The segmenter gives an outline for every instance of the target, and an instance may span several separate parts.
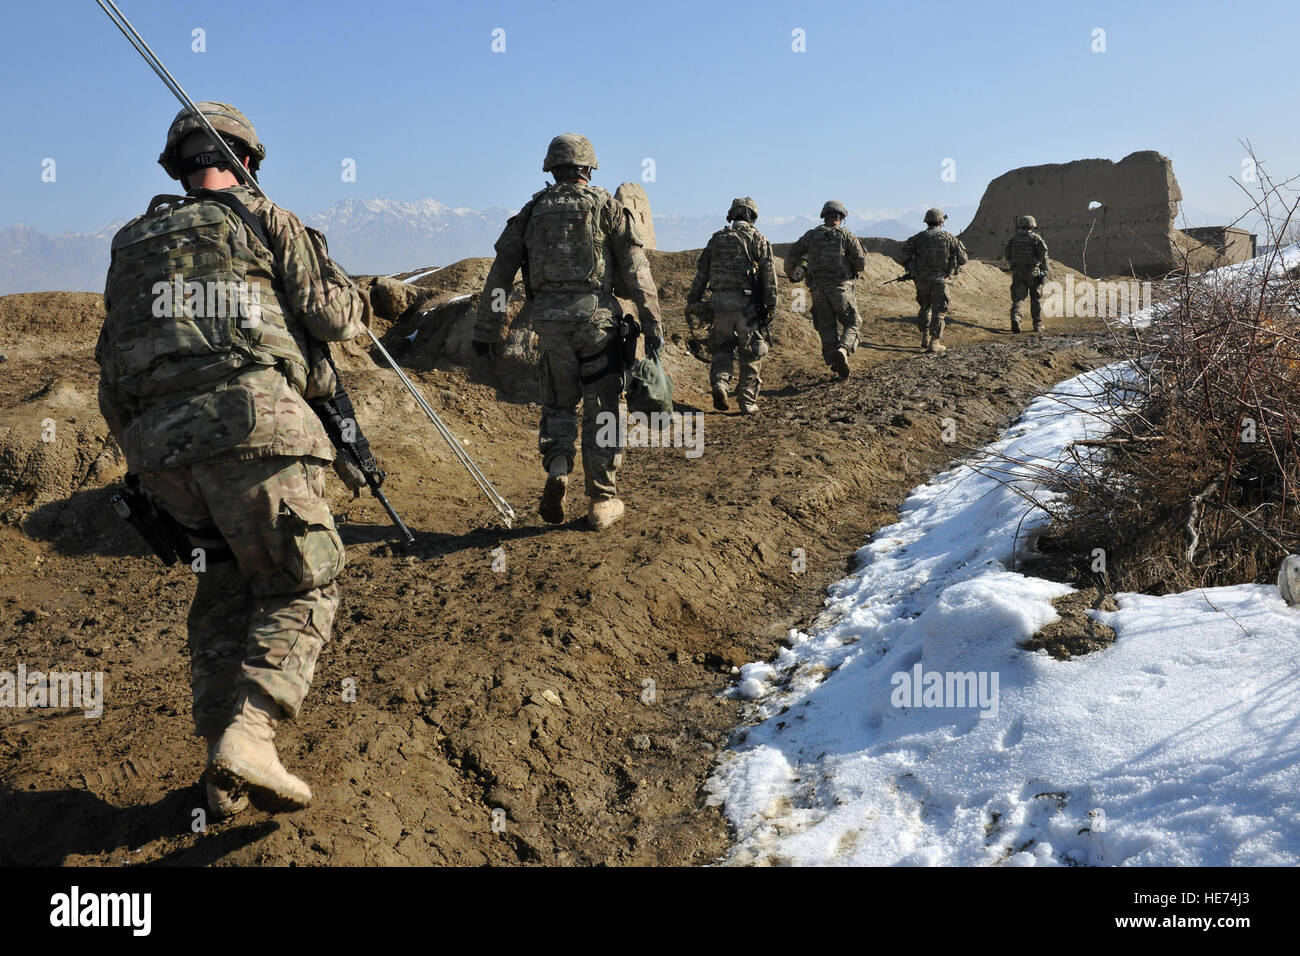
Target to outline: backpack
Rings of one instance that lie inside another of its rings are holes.
[[[285,323],[271,252],[260,224],[235,196],[203,191],[191,197],[165,195],[154,197],[145,214],[128,223],[114,236],[105,297],[107,312],[98,348],[104,382],[121,393],[143,399],[174,394],[197,394],[252,364],[280,365],[291,382],[300,387],[305,383],[307,363],[297,342]],[[245,217],[259,223],[256,233]]]
[[[711,250],[708,284],[713,291],[751,291],[754,266],[748,243],[736,227],[727,227],[715,233],[709,243]]]
[[[528,211],[524,232],[524,241],[528,257],[528,290],[534,294],[559,293],[585,293],[601,291],[605,283],[604,235],[600,228],[599,214],[602,203],[599,191],[561,182],[543,190]]]
[[[1034,233],[1027,231],[1018,231],[1011,239],[1008,244],[1008,262],[1015,269],[1025,269],[1037,265],[1040,260],[1040,241]]]
[[[842,234],[839,228],[832,228],[824,225],[816,228],[810,242],[806,259],[811,279],[816,280],[841,279],[846,277]]]
[[[953,254],[953,248],[949,234],[941,229],[928,229],[917,235],[914,259],[914,267],[919,277],[946,276],[950,270],[950,260]]]

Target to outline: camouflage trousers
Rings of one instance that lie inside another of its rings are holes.
[[[310,686],[319,654],[328,640],[341,594],[336,580],[346,557],[324,494],[326,462],[313,458],[276,457],[240,461],[221,456],[185,467],[141,474],[141,482],[155,501],[185,527],[201,530],[215,525],[221,539],[190,536],[194,547],[202,549],[206,566],[197,571],[197,589],[187,618],[195,734],[209,737],[220,733],[230,721],[239,684],[253,684],[282,706],[286,718],[296,717]],[[226,547],[233,557],[219,554]]]
[[[948,280],[944,278],[923,279],[918,277],[915,281],[916,299],[920,308],[918,314],[918,325],[922,334],[928,333],[935,338],[941,337],[945,326],[945,319],[949,308],[948,289]]]
[[[740,369],[737,393],[740,400],[748,404],[756,404],[761,384],[760,372],[762,356],[767,352],[767,344],[760,336],[756,326],[739,310],[714,312],[708,343],[712,356],[710,368],[710,385],[715,388],[720,386],[729,390],[735,361],[738,356]]]
[[[812,289],[812,321],[820,339],[823,359],[830,366],[838,349],[842,348],[852,355],[858,343],[861,321],[857,311],[855,298],[851,281],[833,285],[815,285]]]
[[[1013,272],[1011,290],[1011,318],[1014,323],[1018,323],[1023,314],[1023,302],[1029,297],[1031,318],[1036,324],[1041,322],[1041,302],[1043,285],[1039,278],[1030,273]]]
[[[616,474],[622,460],[622,444],[618,428],[601,428],[598,418],[603,411],[617,417],[624,384],[621,358],[610,354],[611,341],[616,341],[617,327],[611,311],[601,308],[590,319],[550,320],[535,323],[541,354],[539,371],[542,412],[539,430],[539,445],[543,467],[548,473],[552,462],[562,456],[573,466],[577,436],[577,406],[582,402],[582,452],[586,495],[596,500],[616,496]]]

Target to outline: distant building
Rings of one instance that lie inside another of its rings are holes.
[[[1256,257],[1258,250],[1257,235],[1235,227],[1226,226],[1183,228],[1181,232],[1214,251],[1213,266],[1232,264]]]
[[[1180,230],[1174,225],[1183,199],[1170,159],[1154,151],[1133,152],[1117,163],[1104,158],[1018,168],[998,176],[987,187],[974,220],[960,236],[972,255],[986,259],[1000,259],[1018,216],[1033,215],[1049,247],[1051,258],[1091,276],[1134,275],[1145,278],[1243,261],[1255,255],[1256,237],[1240,229],[1225,226]]]

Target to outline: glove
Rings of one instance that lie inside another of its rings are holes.
[[[802,281],[807,271],[805,263],[800,263],[790,275],[791,282],[798,282]]]
[[[652,335],[647,333],[645,336],[645,350],[647,357],[656,354],[662,349],[664,342],[663,338],[658,335]]]
[[[367,485],[365,475],[352,460],[349,455],[341,453],[334,458],[333,466],[336,474],[353,493],[354,499],[360,496],[361,489]]]

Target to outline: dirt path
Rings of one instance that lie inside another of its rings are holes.
[[[619,477],[628,517],[602,536],[585,530],[575,502],[568,525],[548,527],[537,516],[536,406],[509,403],[457,371],[418,371],[422,389],[521,515],[514,531],[490,528],[488,508],[388,372],[360,370],[349,377],[361,420],[391,471],[389,495],[419,538],[412,552],[393,553],[383,512],[369,498],[353,503],[333,487],[348,557],[342,607],[302,718],[281,730],[280,754],[315,787],[317,802],[309,811],[272,818],[256,812],[193,833],[202,751],[190,732],[184,617],[193,587],[188,571],[165,571],[102,511],[120,465],[102,440],[85,340],[97,326],[92,303],[74,298],[11,307],[0,344],[14,362],[0,391],[0,478],[41,473],[48,495],[11,494],[0,515],[0,668],[97,670],[105,673],[106,707],[101,717],[0,710],[0,863],[179,864],[698,864],[716,861],[729,844],[720,812],[704,805],[703,782],[743,712],[739,702],[724,695],[737,666],[772,656],[789,628],[807,626],[854,553],[914,486],[1011,421],[1035,394],[1103,360],[1095,327],[1016,338],[1001,331],[1006,308],[987,290],[954,323],[946,356],[917,354],[906,295],[890,293],[865,302],[865,340],[848,383],[832,381],[810,348],[806,318],[782,314],[778,349],[765,365],[763,415],[750,418],[711,411],[703,367],[688,356],[679,317],[683,265],[663,255],[653,260],[669,312],[680,409],[706,409],[704,455],[689,460],[681,449],[630,449]],[[55,402],[74,451],[19,461]],[[78,322],[23,353],[54,307]],[[941,440],[945,417],[956,426],[956,443]],[[798,548],[807,569],[792,570]]]

